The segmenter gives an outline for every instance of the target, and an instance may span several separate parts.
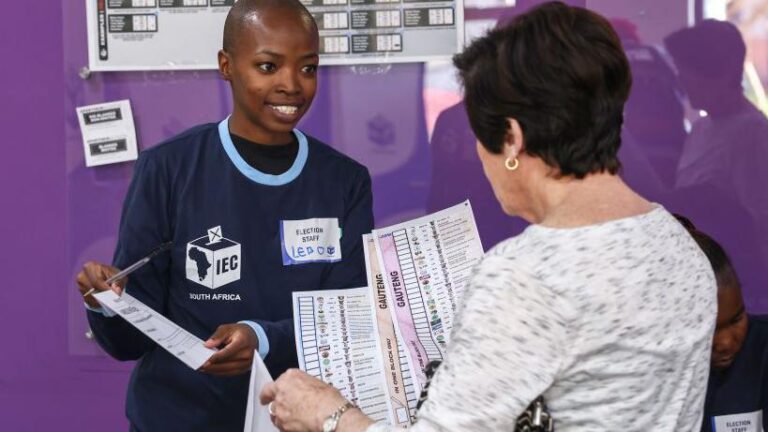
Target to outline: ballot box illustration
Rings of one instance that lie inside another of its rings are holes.
[[[241,257],[241,245],[235,241],[223,237],[220,227],[210,228],[208,236],[201,237],[187,244],[186,257],[186,276],[189,280],[212,289],[218,288],[240,279]]]

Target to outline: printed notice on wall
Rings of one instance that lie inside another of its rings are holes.
[[[108,103],[79,107],[76,110],[83,140],[86,166],[90,167],[133,160],[137,159],[137,143],[131,106],[129,100],[122,100]]]
[[[217,69],[217,53],[221,46],[224,21],[235,0],[86,0],[89,54],[89,68],[94,71]],[[463,41],[463,0],[434,1],[428,0],[301,0],[316,20],[320,35],[320,55],[322,65],[411,62],[448,58],[459,50]]]

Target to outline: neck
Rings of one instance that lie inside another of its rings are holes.
[[[578,180],[570,177],[562,178],[545,177],[542,181],[537,182],[530,196],[531,207],[527,219],[534,223],[555,228],[568,228],[591,225],[612,220],[638,215],[652,210],[653,206],[629,188],[619,176],[606,173],[589,174],[585,179]]]
[[[750,103],[740,90],[739,92],[730,93],[718,99],[718,103],[706,109],[708,115],[713,119],[719,119],[727,117],[744,110]]]
[[[246,139],[246,140],[266,145],[279,145],[291,142],[292,136],[292,132],[269,132],[260,127],[255,126],[248,118],[239,111],[235,109],[229,120],[229,129],[231,133]]]

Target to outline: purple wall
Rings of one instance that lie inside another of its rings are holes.
[[[65,88],[62,73],[62,17],[61,2],[51,1],[32,9],[28,2],[12,2],[4,5],[5,22],[0,28],[0,58],[4,59],[0,73],[0,99],[4,157],[0,158],[2,208],[3,216],[0,231],[4,245],[2,257],[3,288],[0,292],[0,324],[5,334],[0,362],[0,429],[7,431],[34,431],[47,430],[76,431],[124,429],[123,403],[127,374],[106,366],[104,359],[69,356],[67,348],[67,301],[73,289],[65,257],[67,237],[64,128],[65,116],[64,106]]]

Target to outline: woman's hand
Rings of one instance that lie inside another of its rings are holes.
[[[322,424],[334,411],[346,402],[345,398],[335,389],[329,385],[297,369],[290,369],[283,374],[273,383],[267,384],[261,392],[260,399],[263,405],[271,403],[271,411],[273,423],[283,432],[309,432],[322,431]]]

